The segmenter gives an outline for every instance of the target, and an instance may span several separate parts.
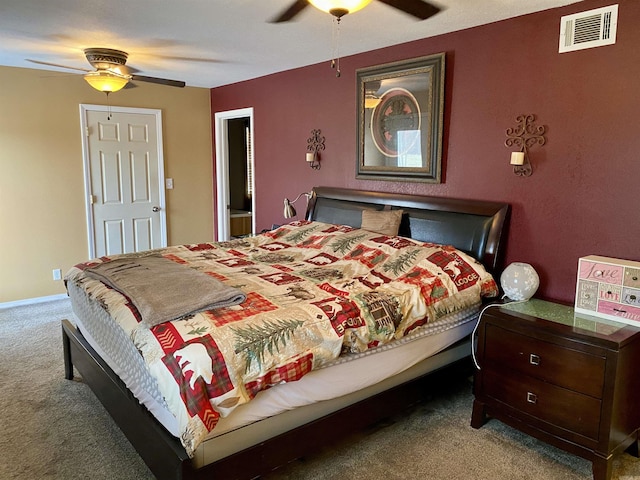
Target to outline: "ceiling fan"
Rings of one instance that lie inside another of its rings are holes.
[[[291,20],[309,5],[312,5],[321,10],[331,14],[335,17],[339,19],[345,15],[361,9],[367,5],[373,0],[295,0],[291,5],[278,16],[273,19],[271,23],[279,23]],[[430,3],[423,0],[377,0],[394,8],[422,20],[429,18],[439,12],[440,8]]]
[[[337,51],[337,44],[339,36],[339,29],[341,18],[346,15],[357,11],[367,6],[373,0],[294,0],[289,7],[271,21],[271,23],[280,23],[290,21],[308,6],[312,5],[320,10],[331,14],[334,18],[334,51]],[[442,9],[424,0],[377,0],[383,3],[408,14],[421,20],[427,19],[436,14]],[[341,77],[340,68],[339,55],[335,55],[331,61],[331,66],[336,72],[337,77]]]
[[[118,50],[106,48],[86,48],[84,53],[87,60],[95,70],[73,67],[35,60],[27,59],[32,63],[86,72],[84,78],[93,88],[107,94],[120,90],[124,87],[131,81],[137,81],[153,83],[176,87],[184,87],[186,82],[146,76],[135,74],[136,69],[125,66],[128,56],[126,52]]]

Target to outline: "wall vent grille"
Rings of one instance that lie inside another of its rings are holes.
[[[615,44],[616,40],[618,4],[561,17],[560,30],[559,52],[561,53],[607,45]]]

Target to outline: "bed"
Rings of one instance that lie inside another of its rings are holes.
[[[252,400],[235,408],[232,414],[220,419],[207,437],[192,448],[185,444],[183,436],[166,423],[162,408],[144,396],[121,371],[116,375],[118,350],[100,343],[98,325],[110,322],[111,315],[100,302],[91,302],[79,282],[69,281],[68,288],[79,322],[75,325],[65,319],[62,323],[66,379],[71,379],[76,368],[157,478],[254,478],[407,406],[425,394],[425,385],[436,373],[466,365],[471,351],[469,336],[478,304],[452,308],[445,327],[436,320],[429,326],[435,333],[426,335],[416,312],[411,325],[398,321],[394,328],[405,331],[388,343],[367,337],[363,341],[356,334],[349,343],[349,362],[339,355],[294,381],[283,383],[276,377],[273,388],[258,389]],[[353,241],[344,248],[353,258],[352,246],[358,245],[358,262],[379,261],[380,251],[364,260],[367,242],[414,244],[407,239],[439,245],[448,245],[471,263],[476,259],[488,273],[499,274],[509,212],[508,204],[491,202],[406,195],[322,187],[316,187],[310,199],[305,220],[281,227],[247,243],[254,250],[292,247],[292,238],[309,250],[328,242],[338,242],[337,234],[346,233]],[[341,372],[351,378],[372,376],[354,389],[352,385],[312,401],[307,398],[313,384],[324,385]],[[380,218],[375,212],[399,219],[398,235],[366,235],[360,228],[364,219]],[[279,284],[285,304],[296,303],[304,293],[296,290],[298,282]],[[329,302],[314,291],[315,308],[325,311]],[[237,244],[224,245],[237,256],[245,255]],[[182,252],[208,251],[209,246],[191,246]],[[288,399],[286,406],[272,407],[280,397]],[[289,272],[288,267],[277,272],[279,281]],[[266,412],[254,417],[254,405]],[[323,292],[332,287],[322,278]],[[346,267],[330,270],[336,275]],[[302,399],[292,406],[290,398]],[[338,350],[345,349],[342,339]],[[464,278],[458,271],[455,278]],[[346,285],[349,279],[339,279]]]

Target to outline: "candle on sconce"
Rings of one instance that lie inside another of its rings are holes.
[[[314,153],[306,153],[306,162],[312,163],[313,161],[314,163]]]
[[[511,157],[510,164],[513,165],[524,165],[524,160],[525,156],[524,152],[513,152],[511,153]]]

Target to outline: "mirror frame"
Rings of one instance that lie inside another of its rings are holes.
[[[357,159],[356,178],[363,179],[441,183],[442,143],[443,129],[445,69],[445,52],[433,55],[359,69],[356,71],[357,91]],[[419,157],[420,166],[398,166],[397,136],[388,135],[388,131],[402,131],[401,124],[408,125],[412,131],[419,131],[419,143],[409,141],[405,161],[409,163]],[[380,100],[374,108],[366,108],[367,95]],[[394,115],[392,110],[402,109],[403,113]],[[407,152],[413,146],[413,152]]]

